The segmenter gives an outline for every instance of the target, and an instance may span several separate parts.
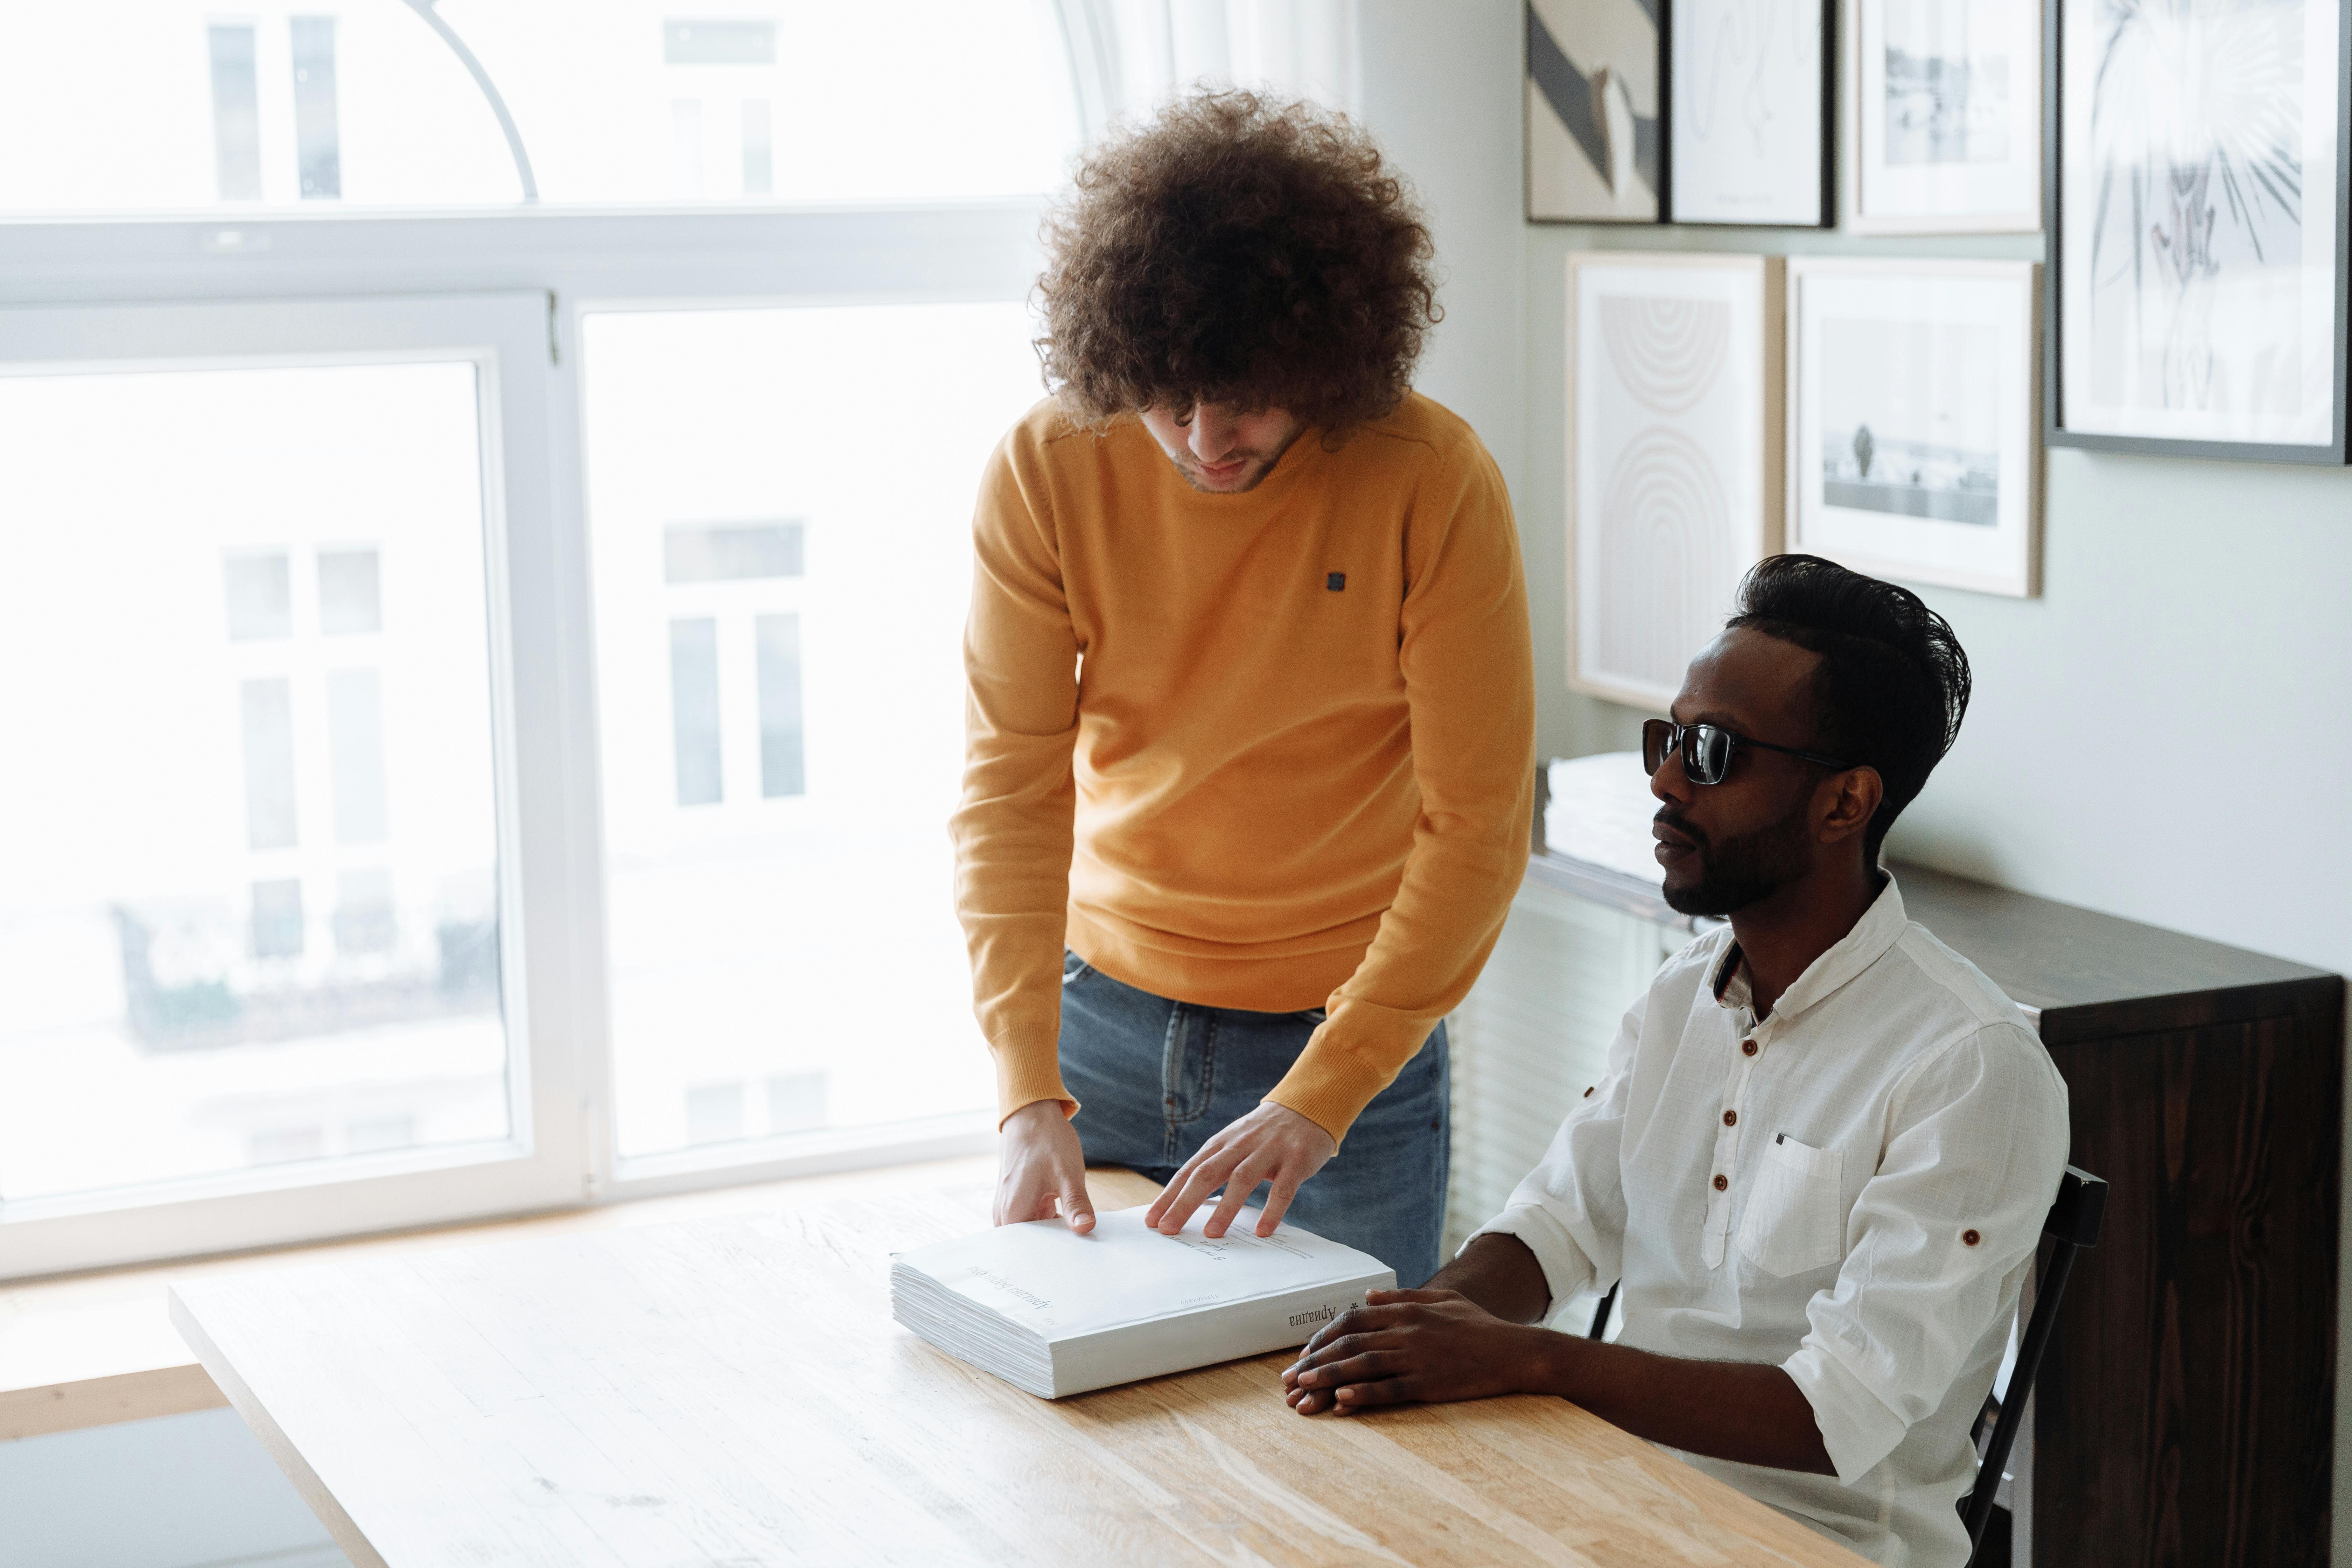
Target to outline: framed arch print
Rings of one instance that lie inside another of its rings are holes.
[[[1680,688],[1688,659],[1720,629],[1744,571],[1781,546],[1781,259],[1757,255],[1577,252],[1568,258],[1569,683],[1572,689],[1663,712]]]

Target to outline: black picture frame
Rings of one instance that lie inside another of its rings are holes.
[[[1762,228],[1834,229],[1837,226],[1839,47],[1840,0],[1810,0],[1819,9],[1821,47],[1819,120],[1820,173],[1817,195],[1818,216],[1811,221],[1769,218],[1748,220],[1717,217],[1685,217],[1674,211],[1672,180],[1661,200],[1662,221],[1684,226]],[[1674,79],[1674,54],[1669,32],[1662,32],[1662,101],[1666,107],[1662,135],[1671,161],[1674,124],[1672,107],[1688,97]],[[1660,0],[1667,12],[1676,9],[1673,0]]]
[[[1520,0],[1523,17],[1521,93],[1522,207],[1524,220],[1530,224],[1653,227],[1667,222],[1672,181],[1670,52],[1673,6],[1670,0],[1633,0],[1651,15],[1657,35],[1655,73],[1658,110],[1654,118],[1653,164],[1654,171],[1655,211],[1654,216],[1569,216],[1537,212],[1532,144],[1535,132],[1528,89],[1540,91],[1575,134],[1575,123],[1580,112],[1575,100],[1585,83],[1539,16],[1533,0]],[[1564,90],[1559,73],[1563,68],[1576,80]]]
[[[2066,294],[2064,68],[2067,17],[2077,10],[2081,0],[2050,0],[2044,17],[2043,169],[2047,256],[2043,296],[2043,438],[2045,446],[2112,452],[2311,466],[2344,466],[2347,461],[2347,365],[2352,363],[2352,0],[2336,0],[2337,7],[2334,274],[2329,294],[2333,302],[2330,441],[2323,445],[2150,437],[2071,430],[2065,425],[2064,310]]]

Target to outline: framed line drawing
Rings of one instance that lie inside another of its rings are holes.
[[[1862,234],[2031,233],[2042,228],[2042,26],[2040,0],[1848,0],[1844,70],[1853,147],[1844,161],[1848,229]]]
[[[1788,548],[1829,558],[1874,577],[2022,597],[2039,593],[2040,413],[2035,395],[2038,267],[2032,262],[1798,258],[1788,266]]]
[[[1574,252],[1568,258],[1569,681],[1570,688],[1664,713],[1681,685],[1688,659],[1719,630],[1745,570],[1780,547],[1781,503],[1781,259],[1752,255]]]
[[[1676,223],[1827,226],[1835,220],[1832,174],[1834,122],[1832,0],[1674,0],[1668,42],[1668,218]]]
[[[1656,223],[1662,219],[1665,169],[1663,41],[1667,25],[1664,0],[1524,0],[1527,55],[1524,96],[1525,211],[1529,221]]]
[[[2325,464],[2347,461],[2347,213],[2352,213],[2346,142],[2352,117],[2352,0],[2058,0],[2050,21],[2047,116],[2056,131],[2046,176],[2051,201],[2047,441],[2058,445],[2188,456]]]

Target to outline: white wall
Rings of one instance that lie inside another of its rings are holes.
[[[1406,175],[1433,222],[1445,319],[1433,337],[1416,383],[1421,390],[1463,416],[1480,433],[1518,499],[1528,458],[1522,372],[1526,330],[1519,162],[1520,110],[1516,85],[1520,56],[1520,12],[1505,0],[1433,5],[1423,0],[1358,0],[1360,113],[1395,166]]]
[[[1976,699],[1958,744],[1890,840],[1890,852],[2019,889],[2349,973],[2352,970],[2352,471],[2111,456],[2061,449],[2047,457],[2043,595],[2029,602],[1940,590],[1924,595],[1954,624],[1976,668]],[[1565,689],[1564,269],[1570,249],[1611,247],[2042,258],[2041,237],[1866,241],[1819,231],[1527,226],[1519,188],[1521,11],[1516,0],[1431,5],[1361,0],[1362,107],[1369,122],[1435,211],[1448,307],[1422,384],[1478,426],[1513,482],[1532,595],[1544,755],[1632,746],[1641,714]],[[2352,1565],[2352,1412],[2340,1374],[2335,1562]]]

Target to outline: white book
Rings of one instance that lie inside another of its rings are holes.
[[[1003,1226],[893,1255],[892,1296],[894,1319],[947,1352],[1042,1397],[1055,1398],[1303,1344],[1324,1323],[1363,1302],[1366,1291],[1394,1289],[1394,1273],[1374,1258],[1286,1223],[1270,1238],[1255,1236],[1258,1210],[1243,1209],[1225,1237],[1211,1241],[1194,1228],[1171,1238],[1145,1226],[1143,1206],[1102,1214],[1091,1234],[1075,1235],[1060,1218]]]

